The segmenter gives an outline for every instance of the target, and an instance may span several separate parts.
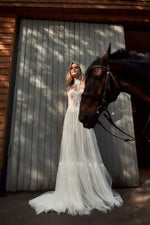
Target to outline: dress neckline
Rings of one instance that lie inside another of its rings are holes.
[[[76,79],[75,78],[74,83],[80,83],[80,79]]]

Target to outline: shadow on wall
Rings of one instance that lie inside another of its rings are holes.
[[[101,56],[108,46],[110,41],[112,44],[112,51],[124,46],[124,36],[121,28],[116,26],[103,25],[97,24],[75,23],[65,22],[29,20],[21,20],[19,44],[17,62],[16,82],[11,130],[11,152],[8,165],[7,186],[7,190],[45,190],[50,188],[54,188],[58,164],[61,138],[61,128],[63,124],[63,120],[67,105],[66,87],[65,78],[69,64],[74,60],[79,63],[84,73],[89,64],[94,60],[97,55]],[[120,161],[120,155],[116,152],[117,161]],[[112,137],[109,137],[110,143],[113,143]],[[120,120],[123,115],[119,114]]]

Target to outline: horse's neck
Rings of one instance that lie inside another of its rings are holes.
[[[110,60],[109,62],[110,66],[113,71],[114,72],[118,74],[123,78],[125,79],[129,77],[129,79],[136,79],[134,78],[141,80],[139,79],[143,80],[144,78],[145,82],[150,82],[150,77],[149,73],[150,69],[150,61],[138,60],[139,61],[135,60]]]
[[[114,60],[116,61],[111,61],[109,62],[111,71],[114,75],[120,87],[121,92],[125,92],[135,96],[141,99],[142,100],[150,103],[150,78],[148,70],[149,72],[150,70],[150,62],[141,61],[141,62],[134,61],[118,60]]]

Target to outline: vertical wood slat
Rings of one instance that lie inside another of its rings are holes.
[[[45,185],[51,187],[53,186],[53,182],[51,178],[50,180],[49,177],[52,177],[52,172],[51,174],[52,169],[49,169],[53,167],[52,163],[52,160],[51,153],[50,149],[52,149],[52,144],[51,140],[52,132],[52,97],[53,99],[52,92],[52,83],[53,76],[52,78],[53,70],[53,59],[52,54],[53,56],[53,50],[52,46],[53,46],[54,35],[53,24],[50,20],[50,22],[47,21],[48,25],[48,30],[47,45],[48,43],[47,52],[47,105],[46,124],[46,134],[45,153],[45,177],[47,178],[46,181]]]
[[[34,21],[33,24],[33,34],[32,32],[33,38],[33,42],[31,46],[33,48],[32,55],[33,53],[32,66],[31,70],[33,74],[33,78],[34,96],[36,96],[37,97],[33,99],[34,103],[33,115],[33,122],[32,120],[33,125],[32,144],[31,164],[33,166],[29,166],[31,167],[31,174],[32,180],[30,177],[31,182],[30,187],[31,190],[36,190],[37,186],[38,176],[38,147],[37,149],[38,143],[38,139],[39,129],[38,125],[39,115],[39,80],[38,76],[39,64],[37,55],[41,53],[38,52],[38,21]]]
[[[15,138],[14,146],[17,145],[19,151],[15,151],[15,150],[16,149],[12,148],[12,151],[14,151],[19,154],[18,155],[17,161],[19,161],[19,162],[16,166],[16,168],[15,175],[18,176],[17,179],[16,187],[20,186],[20,189],[22,189],[24,180],[23,173],[24,175],[24,161],[25,151],[26,146],[25,144],[26,132],[26,128],[27,108],[27,104],[28,98],[27,94],[28,90],[28,77],[26,77],[27,71],[26,73],[27,68],[29,68],[27,57],[27,55],[29,48],[27,45],[27,38],[28,40],[27,33],[27,25],[26,20],[23,29],[23,33],[22,35],[23,39],[21,43],[21,46],[23,46],[23,51],[21,51],[21,57],[22,61],[20,63],[22,64],[19,69],[23,72],[18,76],[18,95],[19,99],[17,99],[17,103],[20,104],[16,109],[18,109],[20,110],[20,114],[16,113],[16,116],[19,118],[16,118],[16,122],[15,126],[17,126],[15,130],[19,129],[18,136],[17,138],[15,135],[14,140]],[[14,157],[13,164],[15,164],[15,159]],[[15,181],[12,182],[15,183]]]
[[[10,93],[12,69],[14,50],[15,46],[16,26],[16,18],[6,17],[0,17],[0,124],[3,126],[0,126],[0,170],[3,168],[4,152],[6,136],[6,129],[8,117],[9,97]],[[7,24],[6,22],[7,19]]]
[[[26,72],[24,75],[24,79],[28,78],[27,79],[27,86],[28,86],[24,91],[25,93],[27,89],[27,98],[26,121],[25,144],[24,160],[23,164],[25,164],[21,166],[23,166],[23,186],[25,189],[29,189],[30,188],[31,166],[30,168],[31,162],[31,157],[29,157],[32,153],[32,142],[33,126],[33,122],[32,124],[33,118],[33,107],[35,99],[34,96],[34,88],[33,84],[34,78],[34,74],[32,68],[32,58],[33,54],[32,52],[33,48],[31,44],[32,42],[33,44],[33,29],[32,31],[33,24],[28,21],[27,22],[27,28],[26,35],[27,33],[26,39],[27,43],[26,48],[26,58],[27,62],[26,65],[27,67],[25,68]]]
[[[44,176],[43,172],[43,168],[44,152],[44,131],[42,126],[44,122],[43,117],[43,113],[42,109],[44,102],[42,102],[43,88],[42,90],[43,80],[42,75],[43,75],[42,71],[43,67],[43,63],[42,65],[43,59],[43,42],[42,44],[43,35],[42,22],[40,21],[38,21],[38,34],[37,47],[38,45],[37,58],[38,68],[36,72],[36,73],[38,80],[38,96],[37,94],[38,102],[38,109],[39,113],[38,120],[38,146],[37,150],[38,162],[38,169],[37,186],[39,189],[43,182],[43,178],[42,173]],[[42,152],[41,150],[42,148]]]
[[[58,164],[61,138],[61,127],[63,123],[63,119],[67,104],[65,77],[67,72],[68,67],[71,61],[76,60],[79,62],[84,73],[86,68],[94,60],[97,55],[101,55],[107,48],[110,41],[112,42],[112,51],[116,50],[121,47],[124,47],[123,27],[95,24],[73,23],[69,22],[51,21],[21,20],[20,44],[19,42],[20,50],[18,53],[17,74],[16,75],[17,79],[15,91],[13,118],[11,134],[11,152],[8,164],[7,187],[7,191],[26,190],[24,191],[35,190],[45,190],[54,188]],[[96,131],[99,146],[105,164],[111,174],[115,184],[127,186],[137,184],[137,171],[135,146],[134,143],[123,143],[111,137],[97,126]],[[125,130],[128,122],[128,129],[133,135],[132,115],[129,96],[121,95],[116,103],[113,103],[110,109],[117,124]],[[119,107],[121,111],[117,112]],[[132,173],[129,169],[132,168]]]
[[[46,145],[46,129],[47,119],[46,121],[47,113],[47,98],[44,97],[47,96],[47,87],[48,75],[47,77],[48,72],[47,68],[48,68],[47,58],[48,52],[47,48],[48,44],[48,21],[44,21],[43,27],[44,25],[43,40],[44,47],[43,50],[43,66],[45,61],[45,70],[44,68],[42,69],[43,73],[42,75],[43,79],[43,97],[44,107],[43,114],[43,118],[45,118],[45,120],[43,120],[43,124],[45,129],[44,137],[45,135],[44,142],[44,167],[43,165],[44,171],[44,177],[43,181],[44,185],[48,185],[48,181],[47,176],[48,178],[48,172],[46,162],[47,164],[47,159],[49,159],[49,146]],[[48,130],[47,132],[49,133]],[[47,138],[49,138],[48,136]]]

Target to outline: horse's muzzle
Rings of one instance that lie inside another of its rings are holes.
[[[82,124],[83,123],[84,128],[89,128],[87,129],[94,128],[97,122],[97,117],[98,119],[97,115],[95,116],[91,116],[91,115],[87,113],[83,114],[84,113],[81,114],[80,112],[79,116],[79,120]]]
[[[83,125],[85,128],[89,128],[88,125],[88,123],[89,119],[87,114],[83,115],[81,116],[80,114],[79,116],[79,120]]]

